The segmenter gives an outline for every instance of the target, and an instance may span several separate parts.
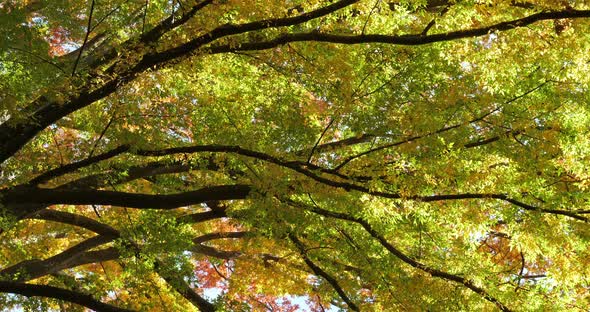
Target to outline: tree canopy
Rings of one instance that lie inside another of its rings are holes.
[[[590,306],[590,172],[587,167],[590,160],[590,4],[574,0],[126,0],[8,0],[0,3],[0,176],[0,306],[6,309],[80,311],[87,308],[99,311],[418,311],[422,310],[519,311],[587,311]]]

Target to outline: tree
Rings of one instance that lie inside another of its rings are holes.
[[[0,305],[7,308],[115,311],[148,310],[296,311],[306,305],[314,311],[342,310],[587,310],[590,305],[588,201],[590,142],[589,92],[590,8],[582,1],[354,1],[191,0],[175,1],[51,1],[3,1],[0,27],[6,35],[0,41],[1,108],[0,115],[0,204],[1,210]]]

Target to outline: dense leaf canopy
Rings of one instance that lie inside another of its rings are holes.
[[[6,309],[80,311],[87,308],[99,311],[398,311],[439,310],[506,311],[588,311],[590,304],[590,171],[586,168],[590,161],[590,5],[577,0],[181,0],[8,0],[0,2],[0,215],[0,307]]]

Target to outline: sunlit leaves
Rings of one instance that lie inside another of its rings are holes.
[[[122,196],[177,194],[210,186],[245,184],[252,192],[232,200],[200,200],[169,210],[147,210],[105,205],[55,205],[50,208],[72,213],[116,230],[111,241],[77,254],[76,259],[93,256],[96,262],[48,273],[33,282],[75,289],[121,307],[158,311],[198,309],[186,300],[187,289],[228,311],[297,311],[306,302],[317,311],[348,307],[338,288],[363,310],[491,310],[497,302],[530,310],[585,309],[588,305],[588,201],[590,142],[588,138],[588,18],[545,20],[507,31],[493,29],[481,36],[417,46],[402,46],[379,43],[350,45],[321,42],[293,42],[266,49],[212,54],[212,47],[261,43],[289,33],[350,35],[415,35],[418,41],[432,35],[473,29],[553,10],[584,10],[586,4],[560,1],[361,1],[311,21],[227,35],[223,32],[254,21],[301,16],[338,1],[96,1],[90,31],[86,33],[91,1],[57,1],[3,2],[0,29],[7,35],[0,40],[0,121],[27,129],[47,116],[28,117],[51,103],[56,105],[46,116],[66,107],[71,110],[61,113],[2,165],[0,177],[1,194],[16,192],[45,171],[72,164],[89,163],[50,178],[37,186],[81,192],[99,190]],[[15,220],[4,212],[39,209],[26,204],[2,208],[0,266],[57,255],[95,234],[97,223],[82,229],[76,221]],[[4,296],[2,304],[37,309],[58,308],[56,301],[22,300]],[[173,25],[198,4],[205,4],[195,15],[152,41],[140,37],[163,25]],[[207,147],[207,151],[163,153],[163,157],[145,152],[187,146]],[[87,34],[89,41],[73,74],[72,65]],[[130,146],[112,157],[88,161],[121,146]],[[205,42],[192,50],[183,45],[192,40]],[[309,266],[310,261],[324,272],[323,276]],[[296,236],[304,247],[293,244]]]

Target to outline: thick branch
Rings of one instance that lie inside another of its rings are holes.
[[[107,237],[117,237],[121,234],[117,230],[108,225],[82,215],[61,211],[50,209],[45,209],[31,215],[27,218],[58,222],[81,227]]]
[[[3,193],[2,201],[7,207],[11,207],[18,212],[17,207],[35,204],[42,204],[46,205],[59,204],[84,205],[109,205],[133,208],[146,209],[173,209],[185,206],[192,205],[214,200],[232,200],[245,199],[251,191],[251,187],[247,185],[225,185],[219,186],[206,187],[195,191],[190,191],[181,193],[162,195],[154,195],[101,190],[80,190],[58,189],[30,188],[17,188]]]
[[[399,45],[424,45],[439,42],[443,42],[486,35],[494,32],[510,30],[527,26],[540,21],[561,19],[568,18],[581,18],[590,17],[590,10],[563,10],[565,11],[543,12],[531,15],[523,18],[505,22],[498,23],[490,26],[480,28],[461,30],[429,35],[416,34],[402,35],[367,34],[355,35],[342,35],[314,32],[285,34],[268,41],[258,42],[248,42],[240,44],[224,45],[220,45],[208,47],[207,51],[212,54],[242,51],[250,51],[271,49],[284,44],[295,42],[321,42],[341,44],[381,43]]]
[[[83,265],[120,259],[121,255],[119,251],[116,247],[108,247],[103,249],[78,253],[70,258],[58,263],[55,262],[53,257],[45,260],[29,260],[21,262],[14,266],[5,269],[1,275],[6,278],[21,281],[26,281],[64,270],[74,268]],[[194,253],[216,258],[228,260],[234,259],[243,255],[242,252],[221,250],[213,247],[197,244],[190,250]],[[71,253],[69,249],[61,253]]]
[[[98,235],[84,241],[54,256],[44,260],[27,260],[16,264],[0,271],[0,276],[16,281],[27,281],[71,267],[71,260],[75,263],[80,255],[88,250],[112,241],[114,237]]]
[[[228,24],[220,26],[205,34],[177,47],[149,56],[150,58],[157,59],[163,62],[193,53],[201,47],[218,39],[229,36],[240,34],[272,28],[291,26],[301,24],[309,21],[329,14],[358,2],[360,0],[342,0],[329,5],[294,17],[269,19],[236,25]]]
[[[101,235],[115,238],[120,236],[120,232],[108,225],[82,215],[50,209],[45,209],[29,216],[27,218],[58,222],[71,225],[81,227]],[[227,217],[225,210],[218,209],[220,210],[214,210],[190,214],[179,217],[175,220],[179,223],[197,223]]]
[[[431,12],[437,12],[441,10],[445,7],[447,7],[455,3],[455,1],[443,0],[428,0],[424,5],[424,10]],[[532,9],[536,7],[536,5],[532,3],[525,1],[517,0],[513,0],[515,1],[511,1],[510,5],[516,7],[527,9]],[[399,2],[389,2],[389,6],[391,10],[395,10],[397,5],[399,5]]]
[[[53,261],[54,257],[43,260],[29,260],[21,262],[14,266],[4,269],[2,275],[4,278],[21,281],[26,281],[64,270],[74,268],[83,265],[120,259],[121,255],[119,251],[116,247],[108,247],[103,249],[83,252],[77,254],[64,261],[57,263]],[[213,247],[197,244],[191,250],[192,252],[215,258],[229,260],[234,259],[243,255],[243,253],[236,251],[231,251],[221,250]],[[65,253],[72,254],[69,249],[61,253]]]
[[[165,19],[158,25],[142,35],[140,40],[145,43],[155,42],[157,40],[163,35],[169,31],[173,29],[182,25],[192,18],[195,14],[208,5],[214,2],[213,0],[205,0],[198,3],[191,8],[192,9],[179,18],[176,18],[172,15]]]
[[[230,260],[241,256],[244,253],[237,251],[229,251],[216,249],[216,248],[200,244],[195,244],[192,249],[192,252],[220,259]]]
[[[185,215],[177,218],[178,223],[196,223],[210,220],[215,219],[227,217],[227,215],[224,209],[214,209],[214,210]]]
[[[242,238],[251,233],[251,232],[246,231],[243,231],[239,232],[220,232],[210,233],[203,235],[200,236],[193,239],[193,243],[198,244],[212,240],[228,238]]]
[[[43,297],[52,298],[69,302],[75,303],[93,310],[103,312],[131,312],[131,310],[120,308],[98,301],[89,295],[57,287],[42,285],[37,285],[6,281],[0,281],[0,292],[12,293],[29,297]]]

